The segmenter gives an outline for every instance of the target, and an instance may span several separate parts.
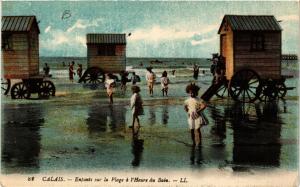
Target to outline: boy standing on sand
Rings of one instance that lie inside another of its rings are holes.
[[[197,146],[201,145],[201,133],[200,129],[202,124],[204,124],[204,120],[201,114],[202,111],[206,108],[206,104],[201,101],[200,100],[197,96],[200,89],[201,88],[196,85],[192,83],[186,87],[186,91],[189,95],[189,98],[185,100],[184,105],[185,110],[188,114],[188,122],[190,130],[191,136],[193,142],[193,146]]]
[[[152,72],[152,67],[148,67],[146,68],[147,70],[146,77],[147,83],[149,90],[149,92],[150,96],[153,96],[153,90],[156,76],[155,75],[153,71]]]

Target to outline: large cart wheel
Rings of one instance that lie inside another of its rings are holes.
[[[43,81],[40,85],[39,91],[38,93],[40,98],[49,98],[49,96],[55,96],[55,88],[54,84],[50,81]]]
[[[96,67],[91,67],[93,68],[88,68],[83,75],[79,81],[80,82],[95,84],[98,84],[104,82],[105,76],[104,78],[104,74],[102,70]]]
[[[11,82],[10,79],[1,78],[1,94],[6,95],[8,94],[11,86]]]
[[[261,80],[258,74],[254,71],[250,69],[244,69],[235,73],[231,79],[228,90],[230,95],[235,101],[239,101],[245,103],[251,103],[255,101],[258,97],[260,94],[261,89],[260,88]]]
[[[278,92],[277,85],[275,81],[271,79],[267,80],[265,80],[261,86],[261,91],[259,97],[260,100],[265,102],[269,101],[273,101],[276,100],[277,96],[278,96]]]
[[[17,83],[12,86],[11,91],[11,98],[14,99],[26,99],[30,98],[31,93],[30,92],[27,86],[22,82],[18,83]]]
[[[217,91],[215,95],[218,97],[223,99],[228,93],[228,81],[226,80],[224,80],[224,83],[222,85]]]
[[[283,83],[285,82],[280,82],[282,83],[277,84],[277,89],[278,97],[282,99],[283,98],[284,98],[287,92],[287,89],[285,84]]]

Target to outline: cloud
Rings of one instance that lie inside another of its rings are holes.
[[[52,26],[50,26],[46,27],[47,28],[43,31],[46,33],[48,33],[50,31],[51,27]]]
[[[216,42],[218,38],[218,36],[213,37],[209,38],[205,38],[198,40],[193,40],[191,41],[191,45],[193,45],[193,46],[205,44],[205,43]]]
[[[141,40],[151,42],[160,42],[167,41],[182,40],[186,40],[190,39],[196,35],[199,35],[207,33],[216,30],[218,27],[218,25],[209,25],[203,28],[200,28],[196,30],[183,29],[179,27],[179,29],[172,27],[168,27],[164,28],[160,26],[156,25],[155,25],[150,28],[138,28],[131,32],[133,34],[127,39],[133,41],[137,41]]]
[[[279,15],[278,20],[287,21],[299,21],[299,15],[295,14],[289,14],[291,15],[286,15],[280,16]]]
[[[99,25],[102,19],[98,18],[96,19],[91,21],[82,19],[78,19],[72,26],[68,28],[66,32],[64,30],[60,29],[54,29],[50,26],[49,26],[45,29],[45,33],[46,33],[41,39],[41,46],[45,51],[49,51],[53,52],[58,50],[63,51],[68,54],[70,50],[71,51],[75,54],[77,54],[84,55],[86,51],[86,35],[88,28],[100,26]]]
[[[75,24],[68,28],[67,31],[67,32],[71,32],[76,29],[85,29],[89,27],[95,27],[99,26],[99,24],[102,20],[101,18],[97,18],[97,19],[91,21],[84,19],[78,19],[75,23]]]

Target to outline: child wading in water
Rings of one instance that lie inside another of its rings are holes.
[[[162,92],[163,96],[166,96],[164,95],[168,96],[168,89],[169,81],[170,83],[168,76],[167,78],[167,73],[165,70],[162,74],[161,80]]]
[[[140,88],[137,86],[132,86],[132,92],[133,94],[130,101],[130,106],[132,110],[132,124],[133,132],[135,132],[135,127],[134,125],[136,120],[138,124],[137,127],[138,127],[137,130],[138,130],[140,126],[140,122],[138,116],[143,115],[144,113],[143,107],[142,104],[142,99],[139,93],[140,92]]]
[[[107,94],[110,100],[110,104],[113,104],[113,95],[114,91],[115,83],[114,79],[112,77],[112,73],[111,75],[110,73],[106,75],[105,86],[107,90]]]
[[[192,83],[186,87],[186,91],[190,96],[189,98],[185,100],[184,105],[185,103],[185,110],[188,114],[188,122],[190,130],[191,136],[193,142],[193,146],[197,146],[201,145],[201,133],[200,129],[201,127],[205,122],[205,120],[201,114],[202,111],[206,108],[206,104],[201,101],[200,100],[197,96],[198,96],[198,91],[201,89],[196,85]]]
[[[152,67],[147,67],[146,70],[147,70],[146,77],[147,83],[149,90],[150,97],[151,96],[153,96],[153,90],[155,82],[155,78],[156,78],[155,74],[152,70]]]

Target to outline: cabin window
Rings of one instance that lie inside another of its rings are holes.
[[[2,36],[2,49],[5,50],[12,50],[13,48],[12,34],[5,34],[3,35]]]
[[[115,46],[113,45],[99,45],[98,48],[98,56],[114,56],[116,55],[115,50]]]
[[[251,50],[254,51],[263,51],[264,49],[264,35],[262,34],[254,34],[253,36],[252,34],[251,45]]]

